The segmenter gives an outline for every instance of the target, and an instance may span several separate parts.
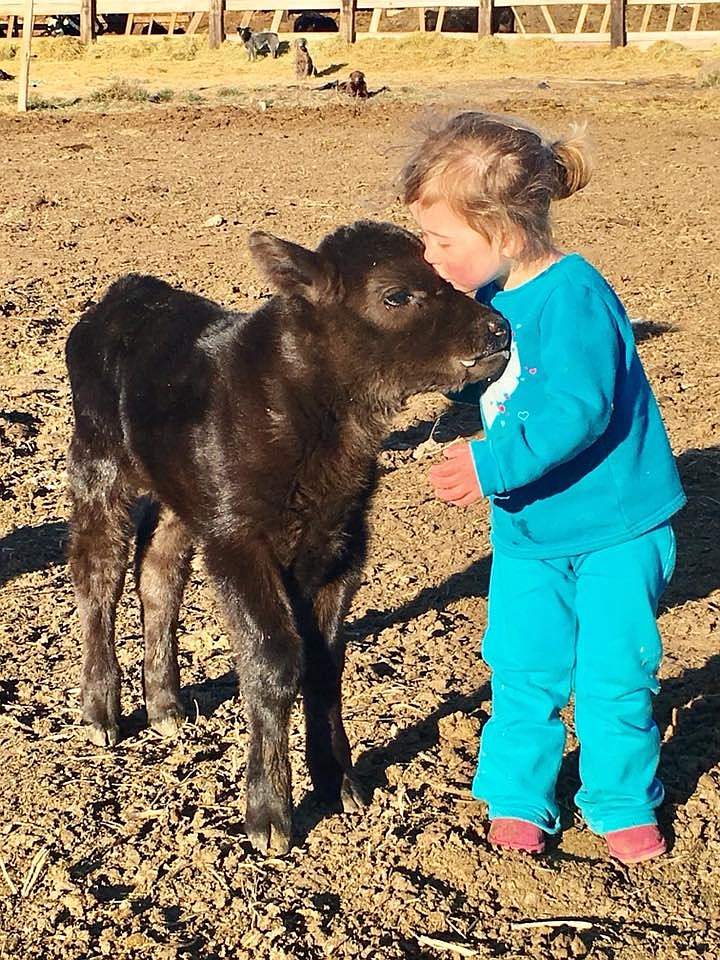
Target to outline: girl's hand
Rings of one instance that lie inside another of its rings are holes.
[[[446,447],[443,452],[446,460],[433,466],[429,472],[429,478],[433,486],[436,497],[444,501],[459,506],[469,506],[482,498],[483,494],[476,473],[469,444],[462,442]]]

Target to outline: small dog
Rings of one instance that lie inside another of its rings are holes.
[[[258,53],[266,49],[270,53],[273,58],[277,58],[279,43],[279,38],[277,33],[268,31],[253,33],[249,27],[238,27],[238,32],[246,50],[249,61],[255,61]]]
[[[350,96],[364,99],[369,96],[363,71],[356,70],[351,72],[349,79],[346,81],[337,82],[337,90],[346,93]]]
[[[295,70],[297,79],[301,80],[315,75],[315,68],[307,47],[307,42],[305,38],[299,38],[295,43]]]

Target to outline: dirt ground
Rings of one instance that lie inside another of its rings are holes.
[[[543,67],[493,66],[460,50],[454,71],[441,70],[430,41],[414,67],[374,53],[371,87],[391,87],[359,106],[326,92],[282,87],[276,64],[260,64],[257,78],[238,65],[232,102],[81,102],[65,109],[1,114],[0,387],[0,956],[18,958],[299,958],[584,957],[611,960],[711,958],[720,954],[720,629],[720,374],[718,359],[720,93],[694,82],[700,60],[670,49],[662,56],[548,53]],[[444,441],[479,430],[474,416],[434,394],[415,398],[398,420],[381,456],[381,480],[373,508],[371,557],[347,625],[350,639],[344,709],[360,780],[371,800],[364,814],[346,815],[316,805],[304,767],[300,713],[294,717],[291,740],[296,810],[295,846],[285,859],[264,861],[250,849],[242,828],[245,728],[228,639],[199,561],[193,570],[180,625],[182,680],[188,720],[178,741],[165,741],[144,729],[140,689],[141,628],[130,576],[118,619],[119,655],[124,671],[124,737],[113,752],[88,746],[78,730],[78,626],[64,556],[67,533],[64,459],[71,421],[62,345],[84,306],[125,270],[149,271],[241,309],[252,308],[267,291],[249,261],[245,238],[257,226],[310,245],[337,224],[368,216],[408,222],[391,184],[414,122],[427,107],[472,105],[527,116],[555,132],[585,117],[598,144],[598,172],[585,190],[557,207],[558,237],[606,271],[638,325],[639,349],[664,413],[690,503],[677,519],[679,565],[659,618],[666,649],[656,712],[664,743],[660,772],[668,790],[660,821],[672,844],[668,856],[630,869],[611,862],[572,809],[578,783],[576,743],[571,734],[559,787],[564,829],[543,857],[498,854],[487,846],[484,810],[469,794],[479,734],[490,707],[487,669],[480,658],[490,557],[486,507],[456,510],[431,499],[426,473],[435,453],[424,440]],[[47,59],[32,66],[56,95],[86,97],[90,82],[74,64]],[[177,91],[187,84],[186,63],[164,60],[162,83]],[[201,61],[217,91],[230,67]],[[139,82],[155,83],[157,64],[136,62]]]

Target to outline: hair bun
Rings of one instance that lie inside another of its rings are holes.
[[[590,179],[593,169],[592,145],[586,127],[574,127],[568,137],[554,141],[550,144],[557,171],[557,186],[554,199],[565,199],[584,187]]]

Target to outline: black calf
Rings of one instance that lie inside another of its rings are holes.
[[[443,32],[477,32],[478,26],[478,9],[461,7],[447,9],[443,19],[442,28]],[[491,30],[493,34],[502,33],[516,33],[515,15],[511,7],[493,6],[491,20]],[[425,29],[429,31],[435,31],[439,12],[433,9],[424,11]]]
[[[286,852],[291,835],[291,793],[287,721],[299,690],[305,701],[308,767],[317,791],[353,810],[360,802],[341,714],[341,681],[345,652],[343,620],[360,577],[366,550],[366,511],[374,486],[376,456],[391,419],[411,394],[492,379],[507,362],[508,330],[498,316],[446,284],[424,260],[422,244],[406,231],[388,224],[360,222],[329,234],[314,252],[260,231],[250,235],[250,246],[258,265],[279,292],[252,314],[237,313],[150,276],[126,275],[72,329],[66,348],[76,422],[67,462],[73,506],[69,557],[84,640],[81,707],[90,740],[102,746],[117,743],[120,717],[120,672],[114,649],[115,608],[122,590],[130,536],[129,505],[139,492],[150,492],[151,506],[139,528],[136,549],[136,577],[145,634],[144,693],[149,724],[164,733],[174,733],[182,720],[175,628],[193,545],[198,544],[223,599],[237,655],[249,726],[246,828],[252,843],[265,853]]]
[[[338,32],[339,29],[336,20],[331,16],[313,11],[303,11],[296,19],[293,26],[293,32]]]

